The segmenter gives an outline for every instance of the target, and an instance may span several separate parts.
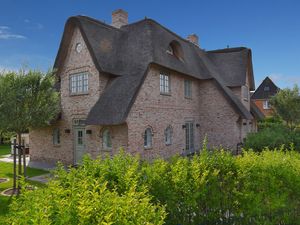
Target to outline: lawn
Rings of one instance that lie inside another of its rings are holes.
[[[11,146],[8,144],[4,145],[0,145],[0,158],[4,156],[5,155],[11,154],[10,153]]]
[[[4,190],[8,188],[11,188],[13,184],[13,164],[11,163],[0,162],[0,178],[7,178],[11,179],[9,181],[4,183],[0,183],[0,193]],[[4,224],[4,219],[8,211],[8,207],[11,201],[11,197],[7,197],[0,195],[0,224]],[[28,168],[27,173],[28,176],[31,177],[40,175],[48,173],[48,171],[46,171],[38,169]],[[43,187],[44,185],[40,183],[30,181],[29,183],[39,187]]]

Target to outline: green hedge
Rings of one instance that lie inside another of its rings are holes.
[[[289,128],[280,124],[264,124],[263,128],[262,128],[256,133],[249,133],[244,144],[244,148],[247,149],[253,149],[254,151],[261,152],[264,148],[269,147],[267,148],[273,149],[277,148],[278,149],[282,147],[282,145],[289,147],[292,143],[294,148],[299,151],[300,151],[300,131],[287,129]]]
[[[141,162],[138,158],[127,155],[122,152],[111,159],[99,159],[94,161],[86,157],[82,165],[78,169],[72,168],[67,173],[61,166],[55,173],[55,179],[49,183],[47,188],[34,191],[26,191],[12,203],[9,223],[22,224],[164,224],[184,224],[188,225],[199,224],[300,224],[300,154],[293,151],[265,151],[260,154],[252,152],[245,152],[243,156],[235,157],[224,151],[209,152],[204,149],[200,156],[194,156],[190,158],[175,157],[168,161],[160,159],[150,162]]]

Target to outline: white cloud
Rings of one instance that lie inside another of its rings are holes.
[[[40,23],[33,22],[29,19],[26,19],[25,18],[24,23],[28,24],[26,26],[27,29],[35,29],[39,30],[44,28],[44,25]]]
[[[300,85],[300,75],[286,75],[278,73],[273,73],[269,75],[269,76],[274,83],[277,84],[278,82],[279,86],[285,87],[288,86],[288,87],[292,87],[296,84]]]
[[[16,39],[26,39],[26,37],[22,35],[13,33],[11,32],[9,27],[5,26],[0,26],[0,40],[3,39],[1,40]]]

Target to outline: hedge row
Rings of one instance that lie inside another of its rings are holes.
[[[111,159],[90,160],[87,156],[79,168],[70,168],[67,173],[61,165],[55,172],[55,179],[50,182],[47,188],[31,191],[26,191],[11,204],[11,211],[9,223],[22,224],[185,224],[189,225],[198,224],[300,224],[300,154],[293,151],[265,151],[260,154],[245,152],[243,156],[235,157],[224,151],[209,152],[204,149],[200,155],[189,158],[175,157],[168,161],[160,159],[150,162],[142,162],[136,157],[130,156],[122,152]]]

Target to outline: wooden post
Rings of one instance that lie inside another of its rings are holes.
[[[18,133],[18,190],[17,194],[19,194],[21,189],[21,186],[20,182],[22,173],[22,156],[21,158],[22,154],[21,141],[21,133]]]
[[[16,139],[14,139],[13,146],[13,188],[15,192],[16,188],[16,182],[17,176],[16,172],[17,174],[16,157]]]
[[[26,176],[26,151],[25,146],[25,142],[23,139],[22,143],[22,147],[23,159],[23,173],[25,179]]]

